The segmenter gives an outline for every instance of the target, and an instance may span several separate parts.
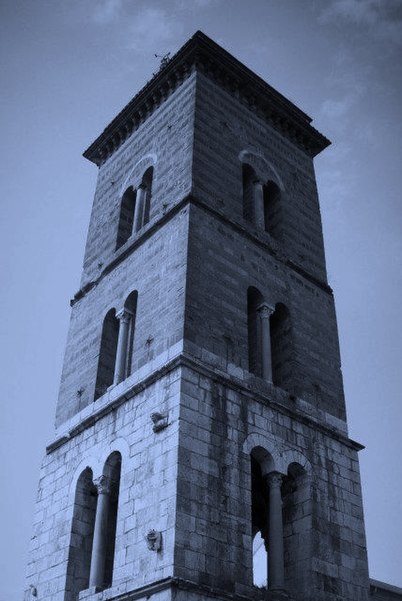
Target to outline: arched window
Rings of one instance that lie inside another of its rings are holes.
[[[249,287],[247,295],[247,311],[248,333],[248,349],[249,371],[257,376],[262,377],[262,365],[261,332],[261,322],[258,310],[264,300],[262,295],[255,287]]]
[[[116,317],[115,309],[111,309],[106,315],[103,323],[98,363],[95,390],[95,400],[104,394],[108,388],[113,384],[115,370],[117,346],[119,331],[119,323]]]
[[[271,351],[272,355],[272,381],[274,385],[279,386],[286,389],[290,387],[292,383],[292,360],[293,350],[291,321],[289,312],[286,306],[279,302],[275,308],[275,312],[271,315],[270,322]]]
[[[269,452],[261,447],[255,447],[251,453],[251,493],[252,505],[251,518],[252,526],[251,530],[253,538],[259,533],[264,542],[266,553],[264,557],[262,549],[257,549],[253,559],[254,583],[261,586],[261,574],[256,573],[259,568],[257,562],[257,552],[260,551],[259,561],[266,560],[266,584],[269,589],[284,589],[284,547],[282,501],[282,491],[283,475],[275,469],[275,463]]]
[[[280,202],[281,196],[279,187],[272,181],[268,181],[263,188],[264,216],[264,225],[265,231],[269,233],[274,237],[279,238],[280,214],[280,209],[281,207]]]
[[[153,171],[153,167],[149,167],[144,173],[137,191],[131,186],[127,188],[122,197],[120,211],[116,244],[116,250],[120,248],[131,236],[134,232],[138,232],[143,226],[149,222],[152,191]]]
[[[244,219],[269,233],[276,238],[280,238],[281,214],[281,193],[277,184],[270,180],[265,183],[259,177],[251,166],[243,163],[242,168],[243,215]]]
[[[247,164],[242,164],[242,180],[243,202],[243,218],[252,223],[256,222],[255,221],[255,208],[254,187],[254,183],[256,179],[256,175],[254,171],[251,166]]]
[[[249,371],[257,376],[262,377],[276,386],[288,389],[292,386],[293,348],[291,322],[289,312],[285,305],[278,303],[275,309],[267,304],[262,295],[255,287],[249,287],[247,297],[248,348]]]
[[[270,589],[286,589],[290,592],[307,592],[310,583],[305,580],[311,555],[311,537],[310,539],[312,512],[311,495],[309,478],[304,468],[298,463],[294,462],[289,465],[286,473],[279,473],[276,469],[272,456],[262,447],[255,447],[251,453],[251,532],[253,539],[253,582],[257,587],[266,586]]]
[[[104,394],[110,386],[118,384],[124,380],[132,373],[133,357],[133,350],[136,312],[138,292],[134,290],[126,299],[123,309],[116,314],[115,309],[111,309],[107,314],[104,320],[102,331],[99,356],[94,399],[95,400]]]
[[[93,545],[89,581],[89,588],[95,587],[101,589],[110,587],[112,585],[116,531],[118,500],[120,481],[121,465],[121,456],[119,452],[113,452],[109,457],[105,463],[102,475],[93,482],[95,486],[98,494],[93,540]]]
[[[88,588],[89,581],[94,529],[97,500],[97,496],[95,488],[92,481],[92,469],[86,468],[81,474],[77,482],[75,495],[67,569],[65,601],[76,601],[79,592]]]
[[[116,250],[122,246],[130,237],[132,234],[134,221],[136,202],[136,192],[131,185],[124,193],[121,202],[120,212],[116,245]]]
[[[80,476],[77,483],[74,506],[67,573],[65,601],[76,601],[79,592],[92,587],[103,589],[111,586],[113,577],[114,556],[115,552],[118,503],[121,469],[121,454],[116,451],[111,453],[105,463],[102,475],[94,480],[92,470],[88,467]]]

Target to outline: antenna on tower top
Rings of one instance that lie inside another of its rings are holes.
[[[170,59],[170,52],[169,52],[164,55],[160,55],[156,54],[153,55],[157,58],[161,58],[160,63],[159,71],[163,69],[166,66]]]

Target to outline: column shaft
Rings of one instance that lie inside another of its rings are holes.
[[[105,564],[107,548],[107,535],[108,517],[110,501],[110,491],[108,479],[104,476],[102,476],[94,482],[98,490],[98,495],[94,533],[92,551],[90,572],[89,587],[97,587],[102,588],[104,585],[104,580]]]
[[[144,220],[144,216],[146,196],[146,189],[142,184],[137,188],[136,199],[134,217],[134,225],[133,229],[135,233],[140,230],[143,225]]]
[[[126,369],[128,345],[130,327],[130,323],[132,315],[128,310],[124,309],[115,315],[119,320],[119,331],[117,347],[115,368],[113,384],[117,384],[124,380],[126,376]]]
[[[256,180],[253,183],[253,201],[254,223],[263,230],[265,228],[264,205],[264,198],[263,185],[260,181]]]
[[[269,534],[268,557],[268,577],[269,589],[284,589],[284,556],[283,533],[283,525],[282,506],[281,489],[282,475],[276,472],[273,472],[267,476],[267,480],[269,488],[269,513],[268,522]]]
[[[263,303],[258,309],[261,322],[261,353],[262,373],[262,377],[266,380],[272,383],[272,358],[271,345],[270,322],[270,317],[274,310],[273,308]]]

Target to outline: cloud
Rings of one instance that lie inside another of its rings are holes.
[[[370,33],[373,37],[398,45],[402,45],[402,4],[400,0],[332,0],[321,13],[321,21],[326,23],[341,20],[364,28],[365,33]]]
[[[356,120],[356,107],[363,102],[370,83],[369,75],[371,67],[361,67],[357,73],[353,64],[351,64],[349,59],[343,55],[339,55],[338,57],[334,57],[335,70],[326,77],[326,85],[330,96],[321,103],[320,112],[322,117],[338,124],[337,129],[343,124],[343,128],[350,127],[350,119]]]
[[[207,8],[211,6],[216,6],[222,0],[193,0],[190,2],[187,0],[177,0],[177,5],[178,9],[183,10],[194,11],[194,9],[202,9]]]
[[[344,204],[352,199],[356,193],[358,185],[358,179],[356,163],[356,158],[353,154],[353,148],[349,142],[343,142],[339,140],[329,153],[320,167],[318,179],[322,183],[320,196],[326,198],[326,212],[330,211],[333,214],[338,214],[344,210]]]
[[[154,8],[148,7],[141,10],[138,14],[133,16],[131,25],[129,29],[129,38],[128,47],[142,54],[155,53],[162,54],[168,49],[168,44],[174,41],[177,36],[181,34],[182,26],[173,15],[168,15],[166,11],[160,8]]]
[[[123,0],[98,0],[95,9],[93,13],[93,17],[94,21],[100,24],[106,24],[116,20],[120,16],[123,4]]]
[[[325,100],[321,107],[321,111],[323,115],[327,118],[332,119],[339,119],[345,117],[357,100],[357,96],[351,94],[339,99],[331,99]]]

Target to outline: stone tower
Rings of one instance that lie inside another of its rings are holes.
[[[312,125],[309,117],[206,36],[198,31],[124,108],[83,155],[100,168],[88,235],[81,285],[74,299],[56,416],[56,432],[43,461],[25,599],[45,601],[110,600],[187,601],[277,599],[301,601],[366,601],[369,587],[357,450],[362,447],[348,438],[333,294],[327,282],[320,215],[312,158],[330,143]],[[267,589],[253,586],[253,537],[261,537],[267,551],[268,575]]]

